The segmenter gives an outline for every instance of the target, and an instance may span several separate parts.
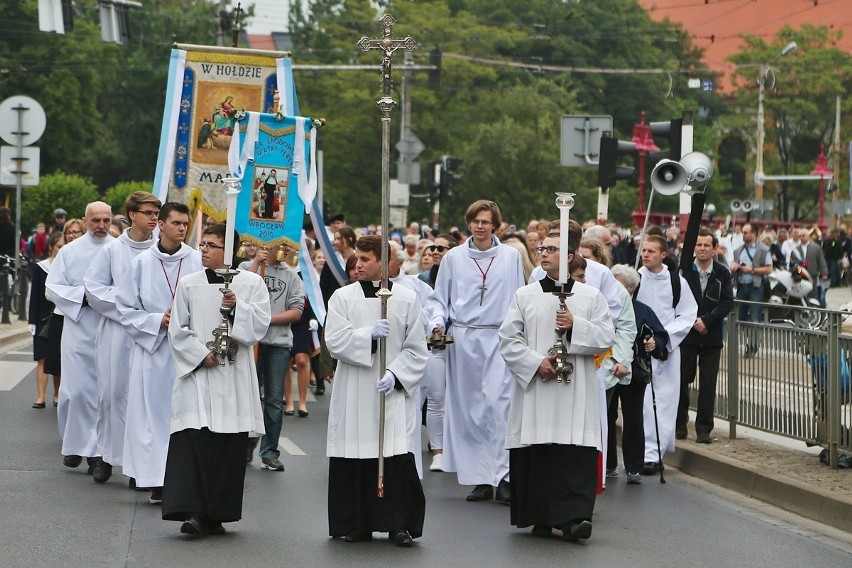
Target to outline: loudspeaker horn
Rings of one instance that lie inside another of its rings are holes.
[[[735,212],[739,212],[742,211],[743,207],[743,203],[740,199],[735,199],[730,202],[730,207],[731,211]]]
[[[654,168],[650,176],[651,183],[654,190],[663,195],[671,196],[679,193],[685,188],[688,182],[688,173],[681,163],[668,159],[663,159]]]
[[[699,152],[691,152],[682,157],[679,163],[686,172],[688,177],[688,183],[693,189],[702,190],[709,182],[713,174],[713,168],[712,163],[708,157],[704,154]]]
[[[742,204],[742,211],[746,213],[747,213],[751,212],[754,208],[755,204],[753,201],[749,200],[745,200]]]

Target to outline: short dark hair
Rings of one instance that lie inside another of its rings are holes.
[[[56,244],[59,240],[64,239],[64,234],[60,231],[55,231],[49,235],[48,240],[48,251],[50,251]]]
[[[390,244],[383,237],[376,235],[368,235],[359,238],[355,244],[355,248],[361,251],[372,252],[377,260],[381,260],[383,242],[388,248],[388,258],[390,259],[393,254]]]
[[[582,240],[582,228],[577,221],[570,219],[569,222],[569,252],[574,253],[579,247]],[[548,230],[547,237],[559,237],[561,233],[561,224],[560,220],[553,220],[548,223]]]
[[[218,223],[218,224],[207,227],[203,230],[202,235],[212,235],[220,238],[224,243],[227,229],[226,223]],[[239,233],[234,229],[234,242],[239,244],[240,240]]]
[[[168,202],[163,204],[160,210],[158,217],[159,220],[164,221],[168,218],[171,212],[174,211],[185,214],[189,217],[189,209],[187,205],[182,203],[176,202]]]
[[[700,228],[698,234],[699,237],[705,237],[710,236],[712,239],[712,246],[715,248],[718,244],[718,239],[715,234],[706,228]]]

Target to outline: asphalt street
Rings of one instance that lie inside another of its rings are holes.
[[[611,480],[605,493],[598,498],[591,541],[583,544],[566,543],[557,538],[539,539],[509,525],[509,508],[493,503],[467,503],[464,498],[471,488],[458,486],[454,474],[425,472],[424,486],[428,502],[424,535],[411,550],[395,548],[381,534],[371,543],[348,544],[327,537],[327,459],[323,456],[329,395],[309,402],[309,418],[286,417],[282,434],[283,474],[261,470],[257,457],[247,472],[242,522],[226,525],[227,535],[186,542],[179,533],[179,523],[161,521],[159,508],[148,503],[147,494],[127,489],[127,478],[117,473],[106,485],[96,485],[82,467],[72,471],[62,466],[54,407],[34,411],[34,380],[29,343],[9,347],[0,358],[0,414],[3,434],[0,438],[0,567],[122,567],[197,566],[206,568],[273,565],[318,567],[394,565],[403,563],[407,567],[513,567],[517,566],[650,567],[849,567],[852,563],[852,538],[668,469],[664,486],[656,478],[645,478],[641,486],[627,486],[623,478]]]

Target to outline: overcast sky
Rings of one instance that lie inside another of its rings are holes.
[[[267,34],[274,31],[277,32],[287,31],[287,23],[288,11],[290,0],[243,0],[245,5],[249,5],[253,4],[255,7],[255,16],[251,19],[250,24],[247,28],[247,32],[253,34]],[[237,0],[231,0],[232,9],[236,4]]]

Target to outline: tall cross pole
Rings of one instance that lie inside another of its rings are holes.
[[[395,51],[401,48],[410,52],[416,47],[416,43],[410,36],[400,39],[392,39],[392,29],[396,21],[390,14],[385,14],[379,21],[382,26],[382,39],[371,39],[365,36],[358,41],[357,46],[364,52],[377,48],[383,52],[381,76],[382,97],[376,103],[381,113],[382,127],[382,183],[381,188],[382,196],[381,217],[383,245],[381,249],[381,260],[383,269],[381,288],[377,294],[381,302],[381,319],[387,319],[387,304],[391,294],[388,285],[388,248],[387,243],[389,226],[389,206],[390,132],[391,112],[396,105],[392,97],[392,58]],[[385,395],[380,393],[378,447],[378,475],[377,496],[381,498],[384,494],[384,456]],[[378,345],[379,357],[379,379],[384,375],[387,355],[386,338],[381,338]]]

